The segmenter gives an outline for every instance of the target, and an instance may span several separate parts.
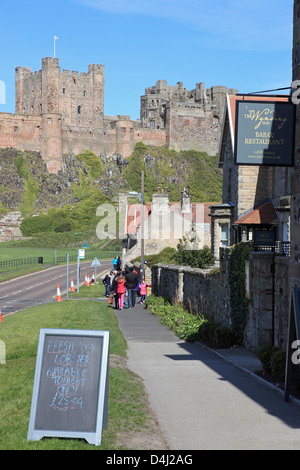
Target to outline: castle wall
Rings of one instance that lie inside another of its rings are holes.
[[[125,158],[130,156],[134,149],[136,143],[142,141],[147,145],[162,146],[177,150],[200,150],[212,155],[217,153],[218,142],[220,134],[220,109],[223,105],[227,87],[215,87],[205,90],[204,83],[197,84],[195,90],[188,91],[180,81],[174,86],[168,86],[165,80],[157,81],[156,86],[146,89],[146,94],[141,99],[141,120],[132,121],[129,116],[104,116],[104,65],[90,64],[87,72],[60,70],[58,58],[47,57],[42,59],[42,69],[32,73],[30,67],[15,67],[15,83],[16,115],[0,113],[0,147],[14,147],[21,150],[32,150],[41,152],[50,172],[57,173],[62,167],[62,156],[66,153],[79,153],[85,148],[99,155],[112,155],[119,152]]]
[[[41,116],[28,116],[21,114],[0,113],[0,148],[11,147],[21,150],[41,151],[42,131],[42,120]]]
[[[168,133],[168,141],[167,143],[169,148],[177,151],[184,150],[193,150],[204,151],[211,155],[217,155],[220,135],[220,130],[219,117],[213,112],[205,112],[200,105],[194,104],[179,103],[176,105],[167,106],[167,118],[166,125]]]

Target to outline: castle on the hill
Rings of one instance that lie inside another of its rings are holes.
[[[13,147],[22,150],[30,150],[40,152],[50,172],[57,173],[62,167],[62,155],[70,153],[78,154],[85,148],[99,155],[112,155],[117,153],[126,158],[131,154],[136,143],[141,141],[148,145],[163,146],[176,150],[200,150],[214,156],[218,151],[226,94],[234,94],[238,91],[221,86],[215,86],[205,90],[204,83],[197,83],[194,90],[187,90],[180,81],[174,86],[168,86],[166,80],[158,80],[156,85],[145,90],[145,95],[141,97],[140,120],[133,120],[127,115],[108,116],[104,115],[104,66],[96,64],[88,65],[88,73],[65,70],[59,68],[59,58],[42,58],[42,69],[32,73],[30,67],[15,67],[15,114],[0,113],[0,148]]]

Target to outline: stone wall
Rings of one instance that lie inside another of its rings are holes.
[[[17,211],[11,212],[3,215],[0,219],[0,242],[5,242],[13,240],[20,239],[22,235],[20,228],[23,218],[21,212]]]
[[[195,90],[187,91],[180,82],[174,87],[169,87],[164,80],[157,82],[157,86],[147,90],[146,96],[141,100],[141,120],[132,120],[128,115],[104,116],[104,90],[105,74],[103,65],[94,64],[88,65],[88,72],[61,70],[58,58],[47,57],[42,59],[42,70],[32,72],[30,67],[16,67],[15,74],[16,114],[0,113],[0,148],[12,147],[21,150],[32,150],[41,152],[50,172],[57,173],[63,166],[63,153],[79,153],[84,149],[108,156],[118,152],[125,158],[130,156],[134,149],[136,143],[142,141],[147,145],[158,146],[166,146],[170,149],[181,150],[196,150],[205,151],[210,155],[217,154],[225,98],[227,91],[236,92],[225,87],[215,87],[205,90],[203,84],[197,84]]]
[[[205,270],[181,266],[160,264],[152,268],[152,278],[153,292],[157,295],[165,297],[172,303],[181,302],[188,311],[201,315],[203,314],[209,317],[213,317],[216,321],[230,327],[229,291],[228,284],[227,268],[228,258],[222,260],[222,266],[219,270]]]
[[[249,259],[249,272],[247,279],[249,302],[249,309],[244,336],[244,346],[255,353],[263,345],[273,344],[284,350],[286,345],[288,323],[289,301],[288,271],[289,267],[289,259],[285,257],[274,256],[273,253],[251,252]],[[231,325],[231,308],[228,269],[228,249],[224,248],[220,250],[220,270],[203,270],[180,266],[160,264],[152,268],[152,282],[154,294],[165,297],[172,303],[180,302],[189,311],[199,315],[203,314],[228,327]]]

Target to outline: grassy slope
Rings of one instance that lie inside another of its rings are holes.
[[[125,357],[126,343],[118,327],[118,323],[113,311],[106,302],[69,300],[59,303],[53,303],[32,308],[10,316],[6,316],[0,326],[0,338],[6,345],[6,365],[0,364],[0,398],[2,406],[0,412],[0,450],[10,449],[17,450],[25,449],[40,450],[48,449],[55,450],[117,449],[117,433],[128,430],[137,429],[146,425],[147,419],[143,404],[144,394],[142,385],[134,374],[126,369],[119,367],[110,367],[109,376],[109,424],[108,429],[103,431],[102,438],[102,443],[100,447],[94,447],[81,440],[69,439],[45,438],[38,442],[27,442],[27,435],[39,332],[40,328],[60,328],[110,330],[110,355]]]

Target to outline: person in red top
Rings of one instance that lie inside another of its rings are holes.
[[[125,283],[125,279],[123,275],[120,275],[117,279],[117,290],[118,302],[118,306],[119,310],[122,310],[123,308],[125,294],[126,290]]]

